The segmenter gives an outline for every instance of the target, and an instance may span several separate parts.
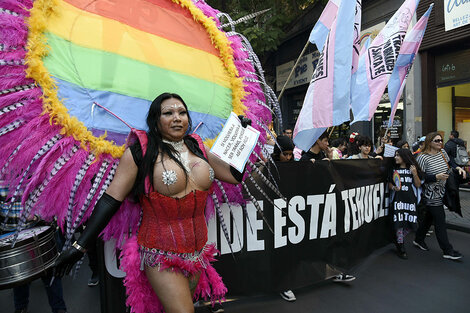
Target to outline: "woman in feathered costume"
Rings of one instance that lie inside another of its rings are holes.
[[[191,122],[187,107],[182,98],[176,94],[164,93],[153,101],[147,116],[148,132],[137,132],[139,141],[125,151],[117,168],[113,181],[96,205],[84,231],[78,240],[67,250],[62,253],[56,263],[56,275],[61,276],[70,271],[74,263],[81,259],[90,243],[94,242],[124,200],[131,192],[138,197],[143,212],[142,219],[138,232],[138,243],[140,247],[141,266],[166,312],[190,312],[193,307],[192,295],[196,294],[216,300],[221,299],[227,290],[210,263],[216,250],[213,244],[207,244],[207,229],[204,212],[210,187],[215,178],[227,182],[236,184],[240,182],[243,175],[210,153],[197,135],[185,136],[190,128]]]
[[[219,205],[222,201],[244,204],[241,188],[254,200],[245,183],[235,186],[211,179],[210,168],[214,170],[216,178],[233,183],[237,182],[228,166],[206,154],[199,136],[184,136],[193,131],[189,118],[190,114],[198,132],[208,145],[218,134],[231,111],[251,119],[254,127],[261,131],[260,141],[247,165],[247,175],[256,168],[253,162],[260,154],[269,155],[263,148],[264,135],[270,122],[272,108],[280,115],[275,95],[266,83],[259,61],[246,38],[236,33],[228,16],[213,9],[201,0],[121,0],[112,2],[101,0],[2,0],[0,7],[0,177],[9,187],[11,204],[21,198],[24,209],[21,215],[19,230],[24,226],[28,217],[37,212],[45,220],[56,218],[66,236],[65,253],[61,258],[69,265],[81,255],[89,238],[95,237],[111,218],[101,234],[104,240],[114,239],[121,250],[121,267],[126,273],[127,304],[135,313],[162,312],[162,303],[170,312],[172,303],[188,306],[192,289],[195,296],[221,300],[226,290],[215,270],[210,265],[216,248],[206,244],[207,232],[205,222],[215,207],[225,238],[229,237]],[[106,132],[116,142],[123,143],[130,131],[100,107],[106,108],[125,118],[132,126],[138,142],[127,149],[99,136]],[[184,300],[169,302],[166,294],[157,287],[162,283],[168,285],[165,276],[174,277],[176,290],[185,290]],[[73,248],[69,248],[74,232],[87,221],[88,229]],[[189,105],[176,95],[163,95],[150,104],[155,95],[167,91],[182,95]],[[232,31],[223,32],[219,18],[227,18]],[[127,194],[138,197],[143,209],[127,198]],[[70,269],[66,266],[59,266],[58,276]],[[166,214],[164,207],[179,209],[169,210],[177,215]],[[149,109],[147,125],[142,120]],[[189,212],[195,213],[189,217],[181,215]],[[157,290],[161,303],[153,290]],[[151,286],[145,272],[149,273]]]

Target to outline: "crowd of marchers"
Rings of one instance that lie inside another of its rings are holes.
[[[430,227],[434,224],[434,231],[444,259],[459,260],[464,256],[454,248],[449,241],[446,227],[444,205],[449,205],[444,199],[452,179],[456,179],[458,183],[468,183],[469,175],[467,171],[469,165],[467,148],[458,131],[452,131],[445,145],[443,135],[439,132],[433,132],[421,137],[415,142],[410,145],[407,141],[401,140],[393,144],[390,136],[380,137],[375,147],[370,137],[361,135],[353,131],[348,138],[339,138],[330,140],[328,130],[322,134],[308,151],[303,151],[296,147],[292,139],[293,133],[292,129],[285,129],[282,135],[276,136],[272,131],[268,136],[266,147],[268,151],[272,151],[272,160],[280,162],[290,162],[297,161],[312,162],[351,159],[368,159],[377,158],[383,160],[386,147],[392,147],[394,161],[392,166],[389,170],[387,185],[390,193],[390,215],[394,229],[397,255],[404,260],[408,258],[404,243],[405,236],[413,231],[415,235],[413,246],[424,251],[429,251],[424,239],[432,234]],[[282,297],[288,301],[296,300],[291,290],[281,293]]]

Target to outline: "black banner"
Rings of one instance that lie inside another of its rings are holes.
[[[272,166],[270,170],[276,177],[279,172],[278,186],[286,199],[282,199],[269,189],[258,176],[256,180],[273,201],[274,205],[259,193],[253,193],[264,213],[265,223],[252,202],[247,205],[248,220],[240,206],[223,204],[223,214],[231,239],[230,247],[214,217],[208,224],[209,232],[209,241],[216,242],[221,254],[214,266],[222,277],[231,295],[252,295],[302,287],[324,279],[331,273],[335,273],[335,268],[346,271],[377,249],[391,242],[392,238],[392,228],[388,214],[386,184],[388,169],[387,162],[372,158],[371,160],[346,160],[330,161],[277,163],[277,170]],[[117,310],[115,301],[104,306],[105,312],[125,312],[125,309]],[[116,273],[117,268],[106,270],[105,276],[112,272]],[[105,259],[114,257],[105,253]],[[113,262],[107,262],[107,267],[112,266]],[[250,185],[251,192],[257,189]]]
[[[222,255],[214,265],[223,278],[231,294],[246,295],[292,289],[308,285],[325,278],[328,263],[346,271],[375,250],[391,242],[391,228],[385,196],[387,169],[384,162],[376,160],[357,160],[323,161],[314,163],[303,162],[277,163],[278,169],[281,178],[279,186],[287,202],[269,192],[274,201],[275,207],[258,194],[256,196],[265,216],[273,231],[272,233],[259,215],[253,226],[253,213],[250,219],[252,223],[243,225],[243,248],[232,256],[230,252],[224,249],[225,238],[219,229],[217,240]],[[239,249],[240,223],[237,223],[238,233],[232,222],[230,229],[233,245]],[[255,209],[253,205],[248,205],[248,215]],[[325,271],[318,271],[323,263]],[[230,215],[225,214],[225,220],[229,220]],[[260,182],[266,192],[267,187]]]

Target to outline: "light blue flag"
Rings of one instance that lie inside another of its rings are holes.
[[[429,8],[416,24],[414,26],[405,36],[403,43],[388,84],[388,92],[391,105],[391,112],[388,124],[388,129],[392,126],[396,111],[398,106],[399,100],[405,86],[407,77],[424,36],[430,14],[434,5],[432,3]]]
[[[322,51],[327,38],[331,28],[336,18],[337,12],[342,0],[330,0],[325,7],[320,17],[311,32],[309,39],[311,43],[316,45],[318,50]]]
[[[355,7],[360,6],[360,1],[342,1],[333,22],[321,55],[305,97],[303,105],[294,130],[294,144],[306,152],[311,147],[326,128],[341,124],[350,119],[350,100],[351,74],[353,54],[353,44],[355,40],[355,27],[356,15],[362,12]],[[325,8],[324,13],[329,9]]]

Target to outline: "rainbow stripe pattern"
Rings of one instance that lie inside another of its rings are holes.
[[[221,57],[204,26],[195,22],[191,12],[175,2],[159,0],[146,1],[142,0],[123,1],[56,0],[55,13],[48,19],[44,33],[50,51],[42,61],[58,87],[58,97],[67,108],[70,115],[75,117],[97,136],[108,131],[108,137],[119,143],[123,143],[130,129],[117,119],[92,103],[97,102],[122,118],[134,128],[146,129],[145,118],[151,101],[162,92],[171,92],[180,94],[188,105],[195,126],[202,122],[198,132],[203,138],[214,138],[220,131],[224,122],[233,109],[231,78]]]
[[[399,188],[400,190],[401,188],[401,179],[399,173],[395,170],[393,174],[392,180],[395,186]]]

